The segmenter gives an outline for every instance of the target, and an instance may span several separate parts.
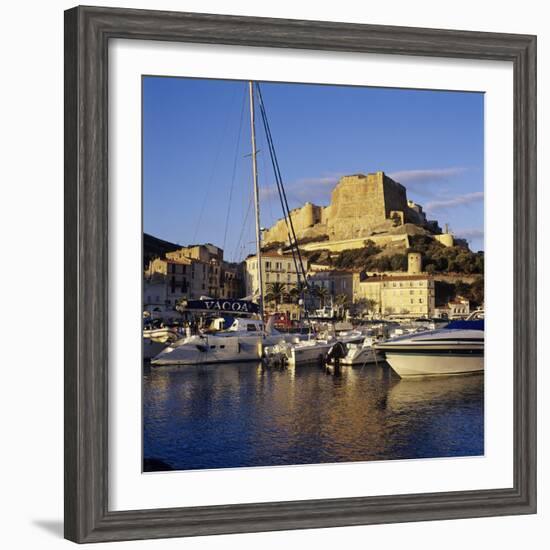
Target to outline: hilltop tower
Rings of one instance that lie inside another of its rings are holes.
[[[421,253],[417,252],[408,252],[408,274],[413,275],[422,273],[422,257]]]

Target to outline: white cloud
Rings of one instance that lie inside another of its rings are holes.
[[[429,183],[445,181],[449,179],[457,176],[465,172],[467,168],[461,167],[450,167],[446,168],[422,169],[396,171],[388,174],[393,179],[403,184],[420,183]]]
[[[440,210],[457,206],[470,204],[476,202],[482,201],[484,198],[484,192],[475,192],[457,196],[449,199],[435,200],[430,202],[426,204],[425,209],[428,211]]]
[[[267,200],[276,197],[278,197],[278,192],[275,184],[271,185],[273,186],[263,186],[259,188],[260,200]]]
[[[455,230],[454,233],[457,237],[461,238],[470,239],[484,239],[484,228],[467,228],[463,229]]]
[[[339,174],[335,174],[317,177],[309,178],[303,178],[298,180],[293,184],[296,186],[301,185],[319,187],[328,186],[332,186],[336,184],[339,179],[344,174],[337,173]]]
[[[338,181],[345,173],[333,173],[315,177],[303,178],[290,182],[284,182],[285,191],[291,207],[292,208],[300,205],[307,201],[317,204],[328,204],[332,190]],[[278,191],[274,182],[267,186],[260,187],[260,195],[261,199],[274,199],[278,200]]]

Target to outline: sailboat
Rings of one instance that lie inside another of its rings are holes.
[[[259,361],[263,358],[264,347],[280,343],[291,337],[287,335],[283,335],[274,328],[274,317],[265,325],[264,320],[262,268],[256,270],[258,275],[258,287],[261,293],[257,304],[249,304],[248,310],[257,312],[259,319],[236,317],[228,329],[202,334],[184,337],[170,344],[151,360],[151,366],[188,365],[250,361]],[[259,195],[256,150],[254,83],[249,81],[250,120],[252,155],[253,185],[255,212],[256,248],[258,266],[261,266],[261,245]],[[245,305],[245,301],[211,300],[222,304],[218,309],[223,310],[223,302],[232,302],[231,308],[234,312],[235,301]],[[260,98],[264,125],[266,124],[263,102]],[[209,302],[204,300],[206,310]],[[272,142],[270,142],[270,152],[272,152]],[[199,307],[195,301],[194,307]]]

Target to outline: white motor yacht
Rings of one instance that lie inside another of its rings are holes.
[[[345,343],[346,355],[339,360],[342,365],[362,365],[376,362],[383,359],[381,353],[376,350],[373,346],[377,340],[374,336],[366,336],[365,338]]]
[[[152,366],[180,365],[188,365],[250,361],[261,361],[264,346],[276,343],[284,339],[284,335],[276,331],[269,322],[265,329],[261,320],[245,318],[236,318],[227,330],[199,334],[182,338],[169,345],[150,361]]]
[[[330,336],[326,339],[318,339],[302,340],[295,338],[289,342],[281,342],[272,346],[266,347],[265,354],[267,358],[279,356],[284,359],[287,364],[295,366],[300,364],[313,363],[319,363],[325,360],[328,352],[335,342]]]
[[[465,321],[453,321],[444,328],[410,335],[404,335],[375,345],[375,349],[385,353],[385,358],[395,372],[402,378],[420,376],[445,375],[454,375],[480,372],[484,370],[484,320],[469,319]]]
[[[294,366],[304,364],[317,364],[326,361],[330,350],[338,342],[344,344],[352,341],[363,340],[364,336],[364,332],[357,330],[342,332],[336,336],[327,334],[325,336],[303,340],[296,337],[289,341],[282,341],[272,346],[265,347],[265,355],[268,360],[271,358],[281,358],[288,364]]]

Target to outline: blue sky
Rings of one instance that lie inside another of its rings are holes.
[[[442,227],[447,223],[455,234],[468,239],[473,250],[483,249],[484,200],[483,167],[483,93],[474,93],[297,84],[262,83],[261,87],[282,174],[291,208],[309,201],[322,205],[330,203],[330,193],[340,176],[382,170],[406,186],[408,197],[423,205],[430,219],[437,219]],[[224,248],[226,260],[240,260],[254,249],[254,221],[252,205],[252,182],[248,86],[246,82],[179,78],[145,77],[143,82],[144,232],[182,245],[199,242],[211,242]],[[261,191],[261,225],[267,227],[282,216],[262,127],[258,114],[256,126],[258,142],[258,166]]]

